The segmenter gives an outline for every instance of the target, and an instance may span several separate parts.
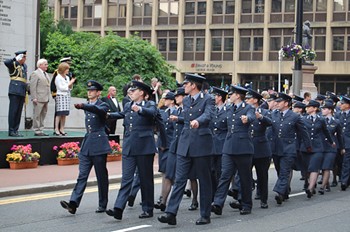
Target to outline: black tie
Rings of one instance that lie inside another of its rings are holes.
[[[330,121],[331,120],[327,117],[326,119],[327,123],[327,125]]]
[[[192,105],[195,100],[192,96],[191,98],[191,103]]]
[[[237,105],[234,105],[233,109],[234,113],[237,109]]]
[[[314,118],[311,114],[310,118],[312,122],[314,122]]]
[[[281,118],[283,118],[283,112],[280,112]]]
[[[343,112],[343,116],[345,119],[347,115],[346,112]]]
[[[182,111],[182,107],[179,107],[178,110],[178,115],[180,115]]]
[[[220,107],[216,107],[216,112],[218,113],[220,109],[218,108]]]

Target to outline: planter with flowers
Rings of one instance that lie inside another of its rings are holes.
[[[10,169],[18,169],[35,168],[39,165],[38,164],[40,156],[38,152],[32,152],[32,148],[31,144],[26,144],[28,145],[13,145],[11,149],[12,153],[7,154],[6,159],[9,163],[10,167]]]
[[[282,56],[285,58],[293,58],[302,59],[304,64],[305,63],[308,64],[312,64],[312,61],[316,59],[317,56],[315,51],[312,49],[308,47],[302,47],[302,46],[295,43],[294,43],[290,45],[282,46]]]
[[[114,161],[120,161],[122,158],[122,154],[121,156],[122,151],[120,146],[119,143],[115,142],[114,140],[110,140],[109,143],[112,151],[107,156],[107,162]]]
[[[79,143],[80,142],[66,142],[59,146],[55,146],[54,145],[53,150],[58,151],[57,157],[57,161],[58,165],[70,165],[77,164],[79,163],[78,154],[80,150]]]

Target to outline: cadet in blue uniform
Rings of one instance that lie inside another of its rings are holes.
[[[230,182],[234,174],[236,169],[240,178],[240,182],[242,197],[240,214],[243,215],[250,214],[252,207],[252,170],[251,172],[253,153],[254,155],[254,146],[251,138],[249,135],[250,124],[255,120],[254,108],[244,102],[247,89],[237,86],[231,86],[230,92],[232,92],[230,99],[234,105],[228,109],[227,122],[228,132],[224,144],[222,154],[222,171],[218,187],[216,191],[211,211],[218,215],[222,215],[222,210],[228,191]]]
[[[324,143],[330,143],[336,149],[336,144],[334,143],[332,138],[327,128],[325,120],[322,116],[317,115],[317,110],[320,106],[319,102],[314,100],[310,100],[306,107],[306,113],[308,114],[303,117],[304,123],[306,127],[311,141],[312,153],[310,154],[307,150],[304,142],[302,139],[300,150],[302,150],[304,167],[306,167],[309,174],[309,185],[305,192],[310,199],[315,191],[315,187],[318,175],[322,167],[323,158],[324,150]],[[326,137],[327,141],[324,141]]]
[[[257,92],[250,89],[246,95],[246,102],[251,105],[255,108],[255,113],[256,119],[252,122],[250,131],[250,135],[252,138],[254,146],[253,166],[255,166],[257,178],[257,194],[259,191],[260,199],[260,206],[264,209],[268,208],[267,200],[268,198],[268,171],[270,166],[271,158],[271,148],[266,134],[266,130],[272,123],[271,118],[271,114],[267,109],[262,109],[259,105],[262,101],[263,96]]]
[[[221,163],[222,153],[223,147],[227,133],[227,108],[225,104],[226,98],[228,93],[220,88],[214,87],[212,92],[215,96],[215,102],[216,106],[213,118],[211,124],[211,129],[213,133],[213,147],[212,168],[211,172],[212,176],[213,198],[216,191],[219,181],[221,174]]]
[[[110,209],[105,212],[109,215],[121,221],[123,212],[129,197],[136,167],[138,169],[140,181],[142,205],[143,213],[139,215],[139,218],[148,218],[153,217],[154,199],[154,186],[153,165],[154,155],[157,151],[154,135],[155,119],[157,115],[157,109],[154,101],[145,101],[146,96],[151,94],[151,88],[143,82],[132,81],[130,89],[131,93],[131,102],[126,103],[123,112],[118,112],[108,113],[109,117],[112,118],[119,119],[124,118],[124,133],[122,155],[122,174],[121,187],[119,191],[114,205],[114,209]]]
[[[345,148],[345,153],[343,156],[343,161],[341,177],[340,182],[341,180],[341,188],[344,192],[348,186],[349,177],[350,173],[350,98],[348,97],[343,96],[341,102],[340,108],[341,112],[339,114],[340,126],[341,124],[343,135],[343,141]]]
[[[296,150],[297,136],[299,136],[304,142],[308,152],[312,152],[311,146],[311,142],[304,123],[301,117],[290,109],[292,101],[291,97],[283,93],[279,93],[276,100],[277,104],[276,109],[279,110],[272,113],[272,127],[273,139],[275,143],[274,150],[276,152],[274,158],[275,165],[279,167],[278,178],[273,190],[278,194],[275,197],[277,204],[282,204],[283,200],[288,197],[289,191],[289,181],[291,170],[296,158],[297,148]]]
[[[177,158],[175,182],[172,193],[170,197],[169,203],[165,211],[167,214],[157,218],[162,223],[167,223],[170,225],[176,225],[176,216],[185,188],[191,169],[194,168],[195,174],[199,180],[200,192],[200,213],[201,217],[196,221],[196,225],[206,224],[210,223],[210,215],[212,192],[212,186],[210,172],[212,144],[212,135],[209,126],[214,110],[214,102],[209,94],[205,94],[201,91],[203,82],[205,78],[199,75],[193,74],[186,74],[184,84],[185,92],[190,95],[183,100],[184,126],[178,142],[177,151]]]
[[[8,59],[4,61],[4,63],[8,69],[10,76],[10,81],[8,94],[9,98],[9,103],[8,124],[8,135],[14,137],[20,137],[24,136],[18,133],[23,106],[25,99],[27,88],[27,65],[25,64],[26,60],[26,51],[19,51],[15,53],[16,57],[12,59]]]
[[[327,143],[324,143],[324,158],[322,164],[322,184],[318,192],[323,195],[325,189],[329,189],[329,184],[330,170],[332,170],[334,166],[334,162],[336,157],[337,152],[337,148],[340,150],[344,153],[345,152],[344,148],[342,130],[339,120],[334,118],[333,115],[334,111],[334,107],[333,103],[325,101],[324,105],[320,107],[322,110],[322,114],[326,120],[327,129],[328,129],[333,140],[338,145],[336,149]]]
[[[75,108],[85,110],[85,123],[87,132],[82,143],[79,155],[79,175],[69,202],[63,201],[60,202],[62,207],[68,210],[69,213],[74,214],[79,206],[86,187],[88,177],[93,165],[94,167],[98,184],[99,202],[99,206],[95,212],[97,213],[101,213],[105,211],[108,201],[108,188],[109,184],[108,179],[108,172],[106,165],[107,154],[111,152],[107,134],[105,132],[106,114],[108,110],[108,105],[99,99],[100,94],[103,89],[102,85],[96,81],[90,80],[87,84],[89,103],[74,104]]]

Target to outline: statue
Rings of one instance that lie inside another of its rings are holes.
[[[311,32],[311,25],[309,20],[307,20],[303,23],[302,34],[302,46],[303,48],[307,48],[307,49],[311,48],[311,41],[312,37]]]

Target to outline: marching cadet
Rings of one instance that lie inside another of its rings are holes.
[[[341,180],[341,191],[345,191],[348,186],[349,177],[350,173],[350,112],[350,98],[348,97],[343,96],[341,102],[340,109],[341,111],[339,115],[340,124],[342,128],[343,136],[343,141],[345,148],[345,152],[343,156],[343,161],[341,177],[340,182]]]
[[[336,148],[336,145],[329,133],[326,123],[325,119],[317,114],[320,103],[314,100],[310,100],[306,108],[306,113],[308,114],[303,117],[304,123],[306,127],[311,141],[311,145],[312,153],[308,152],[304,141],[302,140],[300,149],[303,155],[302,157],[304,165],[307,169],[308,176],[309,180],[309,184],[305,191],[307,195],[307,198],[311,198],[315,191],[315,187],[318,175],[322,167],[322,163],[323,159],[325,138],[326,138],[328,143],[332,144],[332,148]]]
[[[268,208],[267,200],[268,198],[268,171],[270,166],[271,156],[271,148],[266,134],[266,130],[272,123],[271,118],[271,114],[268,110],[260,108],[259,104],[262,103],[262,95],[255,91],[251,89],[249,89],[246,95],[246,102],[255,108],[255,114],[256,118],[251,124],[250,135],[252,138],[254,146],[254,150],[253,161],[252,166],[255,166],[257,178],[257,194],[259,191],[260,199],[260,206],[264,209]]]
[[[26,54],[27,51],[17,51],[15,53],[16,57],[12,59],[8,59],[4,61],[4,63],[8,69],[10,75],[9,92],[8,90],[9,102],[8,125],[8,135],[14,137],[23,137],[23,135],[18,133],[23,106],[25,100],[27,88],[27,65],[25,64],[27,55]]]
[[[109,185],[108,178],[108,171],[106,165],[107,159],[107,155],[111,150],[109,143],[107,134],[105,132],[106,115],[108,110],[108,105],[99,99],[103,86],[96,81],[91,80],[87,82],[88,95],[89,103],[85,104],[86,103],[74,104],[75,108],[85,110],[85,123],[87,132],[82,143],[80,151],[78,155],[79,157],[79,175],[69,202],[63,201],[60,202],[61,206],[71,214],[75,214],[76,210],[79,206],[87,184],[87,180],[92,167],[94,166],[98,184],[99,202],[99,206],[95,212],[100,213],[105,212],[108,201],[108,189]]]
[[[212,177],[213,197],[217,188],[221,173],[221,160],[223,147],[227,133],[227,107],[224,103],[226,99],[228,93],[220,88],[214,87],[212,92],[215,96],[215,102],[216,106],[211,124],[211,129],[213,133],[213,148],[212,167],[211,173]]]
[[[214,201],[212,205],[212,211],[217,215],[221,215],[224,204],[228,191],[231,180],[237,169],[240,179],[242,197],[240,211],[240,215],[246,215],[251,213],[252,205],[252,173],[251,169],[252,165],[252,160],[254,152],[254,146],[251,138],[248,133],[250,128],[250,124],[255,120],[254,108],[244,102],[247,89],[237,86],[231,86],[231,90],[232,94],[230,100],[234,104],[229,110],[227,116],[228,116],[227,120],[228,132],[224,144],[222,154],[222,171],[217,190],[214,197]]]
[[[151,95],[152,91],[149,86],[142,82],[136,81],[132,81],[130,88],[132,101],[127,103],[126,104],[122,112],[117,112],[107,113],[108,117],[118,119],[124,118],[124,134],[122,154],[123,161],[122,164],[122,173],[121,187],[119,191],[114,205],[114,209],[110,209],[105,212],[110,216],[113,216],[116,220],[121,220],[130,193],[135,171],[137,167],[139,173],[142,202],[142,207],[143,213],[139,215],[139,218],[148,218],[153,217],[154,199],[154,187],[153,164],[154,155],[157,151],[154,135],[155,118],[157,114],[157,109],[154,101],[146,101],[145,98],[147,95]]]
[[[278,97],[275,101],[277,102],[276,111],[272,112],[272,129],[274,144],[274,149],[275,153],[274,160],[275,166],[279,166],[278,179],[273,189],[277,194],[275,197],[276,203],[280,205],[289,194],[289,181],[290,175],[296,156],[296,148],[297,134],[303,140],[308,152],[312,153],[311,142],[304,123],[301,117],[290,109],[292,101],[292,98],[286,94],[282,93],[278,93]]]
[[[172,92],[167,92],[163,98],[164,102],[164,107],[166,107],[166,109],[160,109],[161,116],[163,121],[165,125],[166,134],[167,138],[167,143],[168,143],[166,147],[169,147],[170,143],[173,139],[174,129],[174,125],[170,118],[171,115],[176,114],[175,101],[175,94]],[[165,180],[165,174],[167,167],[166,168],[167,160],[167,159],[169,155],[169,151],[168,149],[164,151],[160,150],[158,154],[158,160],[159,172],[162,173],[162,183],[161,194],[159,200],[154,206],[157,209],[161,209],[161,211],[165,211],[165,204],[162,204],[163,194],[166,190],[171,188],[171,183]],[[161,142],[159,139],[157,142],[158,147],[161,147]],[[166,204],[166,200],[165,198],[165,202]]]
[[[326,121],[327,128],[329,131],[333,141],[336,141],[337,146],[341,151],[343,155],[345,153],[342,134],[342,129],[339,120],[333,117],[334,111],[334,107],[333,102],[325,101],[324,105],[320,107],[322,110],[322,114]],[[330,172],[333,168],[337,152],[337,149],[331,146],[327,143],[324,143],[324,158],[322,164],[322,184],[319,190],[319,194],[323,195],[325,190],[330,190],[329,185]]]
[[[212,135],[209,126],[214,110],[214,102],[209,94],[205,94],[201,91],[203,82],[205,78],[196,74],[187,74],[183,85],[186,93],[190,95],[183,100],[184,123],[184,127],[182,131],[178,143],[177,152],[176,176],[172,193],[170,197],[168,205],[165,211],[167,213],[157,218],[162,223],[166,223],[170,225],[176,225],[176,216],[188,178],[192,168],[194,168],[194,173],[199,180],[200,192],[200,213],[201,217],[196,221],[196,225],[206,224],[210,223],[210,213],[212,193],[212,187],[210,171],[211,167]]]

